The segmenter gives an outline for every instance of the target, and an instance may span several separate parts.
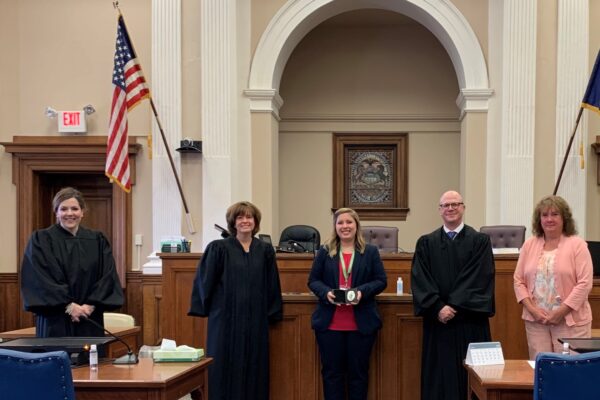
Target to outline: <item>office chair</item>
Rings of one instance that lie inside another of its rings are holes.
[[[574,355],[565,355],[553,353],[539,353],[536,358],[534,385],[534,400],[596,399],[600,398],[600,386],[597,381],[600,374],[600,352],[592,352]]]
[[[376,246],[381,253],[394,253],[398,252],[398,234],[399,230],[397,227],[377,226],[363,226],[361,230],[366,243]]]
[[[291,252],[313,252],[319,249],[320,243],[320,235],[318,230],[312,226],[304,225],[293,225],[285,228],[280,235],[279,248],[280,251]]]
[[[70,361],[66,352],[60,351],[41,353],[29,353],[4,349],[0,349],[0,397],[13,400],[45,399],[46,400],[74,400],[75,398]]]
[[[493,248],[521,248],[524,242],[525,238],[526,227],[518,225],[497,225],[493,226],[482,226],[479,232],[487,234],[490,238]]]

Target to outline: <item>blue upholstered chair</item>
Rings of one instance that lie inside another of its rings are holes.
[[[553,353],[539,353],[536,358],[534,386],[534,400],[577,400],[600,399],[600,385],[598,381],[600,374],[600,351],[575,355],[565,355]]]
[[[56,400],[74,400],[75,396],[69,357],[66,352],[60,351],[41,353],[29,353],[10,350],[0,348],[0,398],[14,400],[29,400],[33,399]]]

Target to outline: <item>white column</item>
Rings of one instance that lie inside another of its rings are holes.
[[[500,200],[499,223],[522,225],[531,218],[533,200],[535,117],[536,57],[537,0],[506,0],[503,4],[502,54],[501,115]]]
[[[203,249],[210,241],[219,238],[219,234],[214,228],[215,223],[225,227],[225,210],[232,203],[233,165],[232,141],[235,140],[235,119],[237,111],[237,86],[236,67],[237,63],[236,50],[236,0],[202,0],[201,5],[201,74],[202,96],[201,102],[203,143],[202,190],[203,205],[202,209]]]
[[[556,134],[556,165],[555,177],[558,177],[568,143],[585,90],[589,76],[588,44],[589,46],[588,29],[589,5],[587,0],[560,0],[558,5],[557,70]],[[584,112],[572,147],[568,157],[557,194],[563,196],[570,204],[580,234],[585,236],[586,228],[586,172],[580,168],[579,146],[582,141],[584,154],[590,154],[587,150],[587,113]],[[586,159],[587,169],[592,164]]]
[[[181,91],[181,0],[152,0],[152,74],[151,91],[178,174],[180,173],[180,154],[174,151],[181,137],[182,114]],[[161,136],[158,126],[154,120],[152,128],[152,198],[153,248],[154,252],[160,251],[160,237],[171,235],[181,235],[182,202]],[[149,257],[149,262],[144,265],[144,273],[162,273],[160,260],[154,254]]]

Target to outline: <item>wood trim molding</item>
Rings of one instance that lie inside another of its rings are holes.
[[[19,271],[24,251],[29,237],[34,230],[42,228],[39,207],[42,191],[40,187],[40,173],[104,173],[107,136],[14,136],[12,142],[0,142],[6,152],[12,154],[12,180],[17,189],[17,250],[18,260],[17,271]],[[112,247],[122,286],[126,285],[125,273],[131,262],[131,197],[117,186],[113,184],[112,201],[113,218]],[[135,184],[135,155],[141,150],[141,145],[129,142],[129,149],[132,184]],[[20,320],[21,324],[31,324],[31,315],[22,311]],[[19,298],[19,305],[22,310],[22,300]]]

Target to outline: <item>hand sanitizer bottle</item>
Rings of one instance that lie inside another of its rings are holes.
[[[98,367],[98,355],[97,346],[96,344],[92,344],[89,351],[89,362],[90,370],[93,371],[97,371]]]
[[[401,277],[398,277],[397,282],[397,295],[402,295],[403,293],[403,281]]]

